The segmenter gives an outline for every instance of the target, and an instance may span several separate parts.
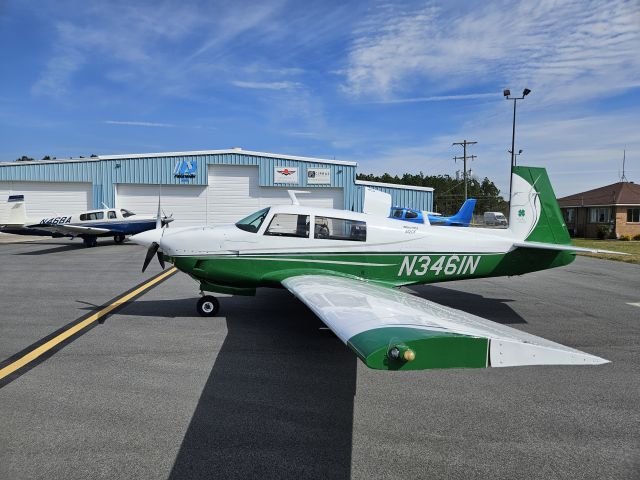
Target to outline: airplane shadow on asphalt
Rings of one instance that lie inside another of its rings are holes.
[[[80,242],[75,243],[68,243],[60,244],[56,243],[58,246],[13,254],[18,255],[34,256],[51,254],[67,252],[68,251],[100,249],[102,247],[117,245],[113,242],[101,244],[99,243],[97,247],[92,247],[92,249],[88,249]],[[118,248],[133,247],[138,246],[134,244],[122,244],[117,246]],[[29,244],[38,245],[37,241],[33,243],[28,242],[24,242],[24,244]],[[51,243],[47,243],[47,245],[51,245]]]
[[[413,285],[408,288],[414,292],[417,296],[451,308],[457,309],[502,324],[523,324],[527,322],[507,304],[515,300],[508,298],[492,298],[477,294],[431,285]]]
[[[170,479],[199,478],[350,478],[353,417],[357,362],[356,356],[330,332],[319,328],[324,325],[305,306],[286,291],[262,289],[255,298],[239,297],[222,298],[222,315],[226,316],[228,333],[205,385],[170,474]],[[188,305],[192,316],[193,301],[186,303],[182,299],[175,304]]]

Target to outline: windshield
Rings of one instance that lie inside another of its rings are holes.
[[[269,212],[269,208],[265,208],[250,215],[237,222],[235,225],[241,229],[249,232],[256,233],[259,229],[264,220]]]
[[[122,213],[123,218],[126,218],[134,215],[134,213],[128,210],[124,209],[120,209],[121,215]]]

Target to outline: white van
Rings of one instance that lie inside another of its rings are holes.
[[[484,212],[484,221],[485,225],[490,226],[502,226],[506,227],[508,222],[504,214],[500,212]]]

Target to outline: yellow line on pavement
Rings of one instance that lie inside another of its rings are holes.
[[[159,282],[163,280],[175,272],[177,268],[173,267],[160,275],[155,277],[148,282],[143,284],[139,287],[125,295],[117,299],[112,303],[80,322],[72,326],[57,336],[26,354],[22,357],[10,364],[0,370],[0,380],[36,359],[48,351],[101,318],[128,301]]]

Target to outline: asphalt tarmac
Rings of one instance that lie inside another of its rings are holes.
[[[285,290],[261,289],[256,297],[222,297],[220,317],[203,319],[196,314],[197,284],[180,272],[150,290],[0,389],[0,479],[71,478],[249,478],[388,479],[640,478],[640,266],[579,257],[571,266],[520,277],[466,281],[411,288],[416,294],[608,359],[613,363],[600,366],[561,366],[406,372],[369,371],[302,303]],[[160,272],[157,262],[141,275],[144,248],[101,239],[101,247],[84,249],[78,241],[48,240],[0,244],[0,361],[11,356]]]

